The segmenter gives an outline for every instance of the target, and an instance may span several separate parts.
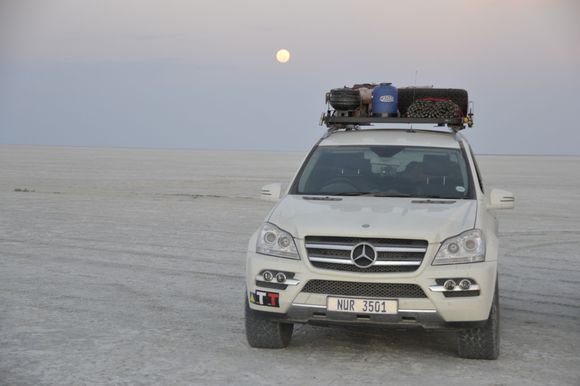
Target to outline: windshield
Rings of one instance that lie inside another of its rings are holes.
[[[445,198],[459,199],[472,198],[470,175],[461,149],[401,146],[318,146],[311,155],[303,167],[292,188],[291,194],[360,196],[361,195],[395,197]]]

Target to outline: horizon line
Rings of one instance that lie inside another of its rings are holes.
[[[203,151],[239,151],[250,152],[254,151],[261,152],[278,152],[301,153],[310,151],[311,147],[301,150],[279,149],[251,148],[235,148],[227,147],[223,148],[205,147],[180,147],[176,146],[172,147],[156,147],[134,146],[110,145],[105,146],[101,145],[65,145],[43,144],[19,143],[6,143],[0,142],[0,146],[21,146],[57,148],[75,148],[124,150],[180,150]],[[474,152],[475,154],[485,156],[549,156],[572,157],[579,157],[580,153],[575,154],[571,153],[484,153]]]

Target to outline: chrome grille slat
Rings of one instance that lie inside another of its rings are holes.
[[[406,266],[404,265],[411,266],[419,266],[423,260],[419,261],[400,261],[394,260],[392,261],[376,261],[373,265],[380,266],[384,266],[388,265],[393,266]]]
[[[376,261],[374,265],[377,266],[419,266],[423,262],[419,260],[411,261],[398,261]],[[338,264],[355,265],[350,259],[335,259],[323,257],[316,257],[310,256],[309,259],[312,262],[318,262]]]
[[[354,265],[352,261],[349,259],[337,259],[321,257],[309,257],[310,262],[320,262],[338,264]]]
[[[426,248],[405,247],[378,247],[378,246],[374,249],[378,252],[426,252]]]
[[[373,273],[389,273],[412,272],[418,268],[415,266],[378,266],[374,265],[368,268],[360,268],[355,265],[351,265],[341,264],[341,265],[329,263],[317,262],[311,262],[312,265],[317,268],[324,269],[347,272],[366,273],[366,274]]]
[[[306,248],[313,249],[323,249],[340,250],[344,250],[349,251],[353,248],[352,247],[351,245],[347,245],[327,244],[306,244]]]
[[[313,259],[328,259],[345,260],[350,261],[350,257],[348,255],[348,257],[333,255],[323,255],[313,254],[309,254],[310,260],[313,261],[315,260]]]
[[[368,238],[340,237],[317,236],[306,236],[305,243],[308,258],[314,267],[325,269],[366,273],[389,272],[411,272],[417,269],[421,264],[427,249],[427,242],[423,240],[386,239]],[[350,256],[353,248],[361,242],[370,243],[376,251],[376,260],[371,266],[360,268],[353,263]]]

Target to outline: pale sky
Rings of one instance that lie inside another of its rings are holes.
[[[476,126],[465,131],[476,152],[518,154],[580,154],[580,0],[352,0],[239,1],[151,0],[0,0],[0,143],[90,146],[306,150],[325,132],[317,123],[324,108],[324,93],[331,88],[363,82],[390,82],[399,87],[413,85],[418,70],[418,85],[467,88],[475,105]],[[293,55],[287,65],[275,62],[275,52],[284,47]]]

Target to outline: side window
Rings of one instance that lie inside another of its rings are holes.
[[[476,173],[479,184],[480,187],[482,192],[484,192],[484,187],[483,182],[481,177],[481,173],[476,159],[470,146],[468,148],[476,170]]]

